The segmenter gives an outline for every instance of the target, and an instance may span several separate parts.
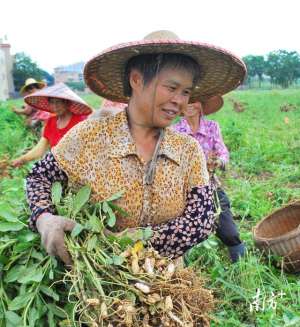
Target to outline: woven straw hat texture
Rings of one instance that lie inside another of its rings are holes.
[[[41,81],[37,81],[33,78],[27,78],[23,86],[21,87],[20,92],[22,95],[25,92],[28,87],[28,86],[35,85],[39,89],[43,88],[45,85],[45,83]]]
[[[120,44],[105,50],[86,63],[84,71],[84,76],[86,83],[93,92],[107,99],[114,101],[127,103],[129,98],[124,96],[123,87],[123,81],[126,64],[132,57],[143,54],[176,53],[188,55],[194,59],[201,67],[202,75],[193,92],[190,102],[202,101],[216,95],[223,95],[234,89],[241,84],[245,77],[246,73],[246,67],[242,60],[226,50],[209,44],[198,42],[180,40],[174,33],[166,31],[159,31],[150,34],[144,40]]]
[[[45,111],[52,112],[51,106],[49,104],[49,98],[54,98],[68,100],[68,109],[73,113],[79,115],[84,115],[89,114],[93,111],[84,100],[83,100],[67,86],[62,83],[58,83],[54,85],[46,88],[45,88],[25,97],[24,100],[25,102],[36,109]]]

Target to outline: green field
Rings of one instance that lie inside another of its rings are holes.
[[[229,263],[226,250],[213,235],[207,241],[190,251],[188,258],[189,263],[196,266],[200,273],[207,278],[207,287],[213,290],[217,301],[212,320],[211,326],[237,327],[244,326],[300,326],[300,283],[299,276],[285,273],[280,269],[280,259],[272,257],[266,258],[253,246],[252,229],[259,220],[275,209],[300,197],[300,90],[289,90],[255,91],[237,91],[225,96],[225,107],[212,117],[220,123],[225,142],[231,152],[231,161],[226,172],[220,175],[225,189],[229,195],[232,203],[232,209],[240,228],[242,238],[245,242],[248,250],[245,258],[235,265]],[[58,308],[65,301],[62,283],[55,284],[49,289],[56,279],[61,279],[59,272],[59,263],[54,259],[48,257],[40,250],[39,237],[27,229],[26,223],[29,213],[25,200],[23,179],[31,165],[18,170],[8,170],[11,176],[0,179],[0,326],[43,326],[40,321],[47,321],[46,326],[59,326],[58,321],[65,320],[68,307],[64,305],[64,312]],[[7,155],[11,160],[35,143],[37,138],[24,128],[22,119],[10,111],[9,107],[17,101],[0,103],[0,159]],[[86,99],[93,107],[98,108],[100,103],[99,97],[89,95]],[[239,102],[240,113],[234,110],[233,102]],[[254,297],[259,295],[256,307]],[[289,111],[282,111],[283,106]]]

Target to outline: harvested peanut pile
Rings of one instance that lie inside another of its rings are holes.
[[[118,268],[111,264],[96,268],[100,260],[89,260],[89,268],[81,270],[79,262],[70,274],[73,285],[78,287],[77,296],[80,302],[81,320],[96,326],[123,326],[134,327],[143,326],[147,327],[154,326],[183,326],[187,327],[198,326],[209,326],[209,319],[208,314],[213,310],[214,302],[211,292],[203,288],[204,281],[191,269],[176,269],[172,262],[161,257],[154,250],[144,248],[139,241],[134,247],[120,254],[125,260]],[[97,291],[92,281],[88,276],[90,270],[101,285],[102,290]],[[78,256],[76,260],[80,259],[80,252],[86,252],[86,260],[90,255],[83,248],[71,249],[72,255],[75,251]]]
[[[176,268],[173,261],[163,257],[151,247],[147,246],[147,241],[152,234],[151,228],[138,229],[135,237],[115,235],[106,231],[106,222],[114,217],[114,213],[110,207],[110,202],[103,201],[91,210],[76,210],[76,215],[72,217],[78,223],[71,236],[66,239],[67,246],[73,260],[72,270],[66,272],[64,280],[70,289],[69,300],[76,304],[76,311],[74,315],[78,319],[76,326],[127,327],[182,326],[186,327],[199,326],[209,326],[209,316],[214,306],[214,300],[211,291],[204,288],[204,281],[193,269]],[[58,208],[58,213],[62,210],[68,210],[71,214],[70,203],[76,206],[78,202],[88,199],[89,195],[84,193],[82,188],[73,200],[66,199],[64,207]]]

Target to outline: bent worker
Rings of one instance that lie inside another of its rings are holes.
[[[217,224],[216,235],[227,247],[232,262],[236,262],[238,258],[244,255],[245,249],[244,243],[241,241],[237,227],[234,221],[230,206],[230,202],[228,197],[221,185],[215,173],[217,169],[225,170],[225,166],[229,161],[229,152],[223,140],[220,128],[217,122],[209,120],[204,117],[219,110],[223,105],[223,99],[219,96],[215,96],[203,102],[197,102],[189,105],[183,110],[184,119],[171,127],[177,131],[189,135],[196,139],[202,148],[206,157],[208,169],[210,176],[211,183],[216,187],[221,209],[221,212],[218,218]]]
[[[50,114],[47,112],[40,111],[25,103],[21,108],[12,107],[12,111],[19,115],[23,115],[26,116],[26,124],[28,127],[35,128],[41,123],[45,122],[49,117],[50,119]],[[28,78],[20,90],[20,94],[24,96],[24,97],[28,95],[32,94],[41,89],[45,87],[47,85],[42,81],[37,81],[33,78]]]
[[[126,109],[118,113],[99,120],[86,120],[69,131],[44,159],[36,164],[27,178],[27,195],[31,211],[30,226],[41,234],[42,241],[48,253],[59,256],[66,264],[70,264],[71,260],[64,244],[64,233],[73,229],[75,225],[74,221],[57,215],[51,200],[51,185],[58,180],[63,185],[90,185],[92,192],[92,199],[97,202],[102,201],[119,191],[123,191],[123,196],[114,203],[128,213],[128,217],[117,216],[115,232],[147,226],[151,226],[154,233],[150,241],[152,245],[161,255],[176,258],[193,246],[206,239],[213,230],[215,221],[215,208],[207,171],[205,157],[197,142],[189,136],[176,133],[169,128],[174,118],[181,113],[190,100],[194,102],[200,100],[204,94],[229,92],[241,83],[245,75],[245,66],[241,60],[224,50],[205,44],[180,40],[174,33],[167,31],[160,31],[149,34],[144,40],[117,45],[104,51],[89,61],[85,66],[84,75],[86,83],[93,92],[109,100],[128,104]]]
[[[12,166],[19,167],[31,161],[39,159],[46,154],[47,151],[55,146],[64,135],[73,127],[80,122],[86,119],[88,115],[92,112],[92,109],[77,95],[63,83],[59,83],[36,92],[25,97],[24,99],[27,104],[35,109],[43,112],[52,113],[52,117],[47,120],[40,139],[36,146],[25,154],[12,161]]]

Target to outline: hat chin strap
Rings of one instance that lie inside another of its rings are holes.
[[[160,66],[163,58],[163,54],[159,54],[157,57],[157,64],[155,76],[156,78],[152,100],[151,111],[151,122],[154,127],[154,117],[156,93],[157,93],[158,79],[157,79]]]

